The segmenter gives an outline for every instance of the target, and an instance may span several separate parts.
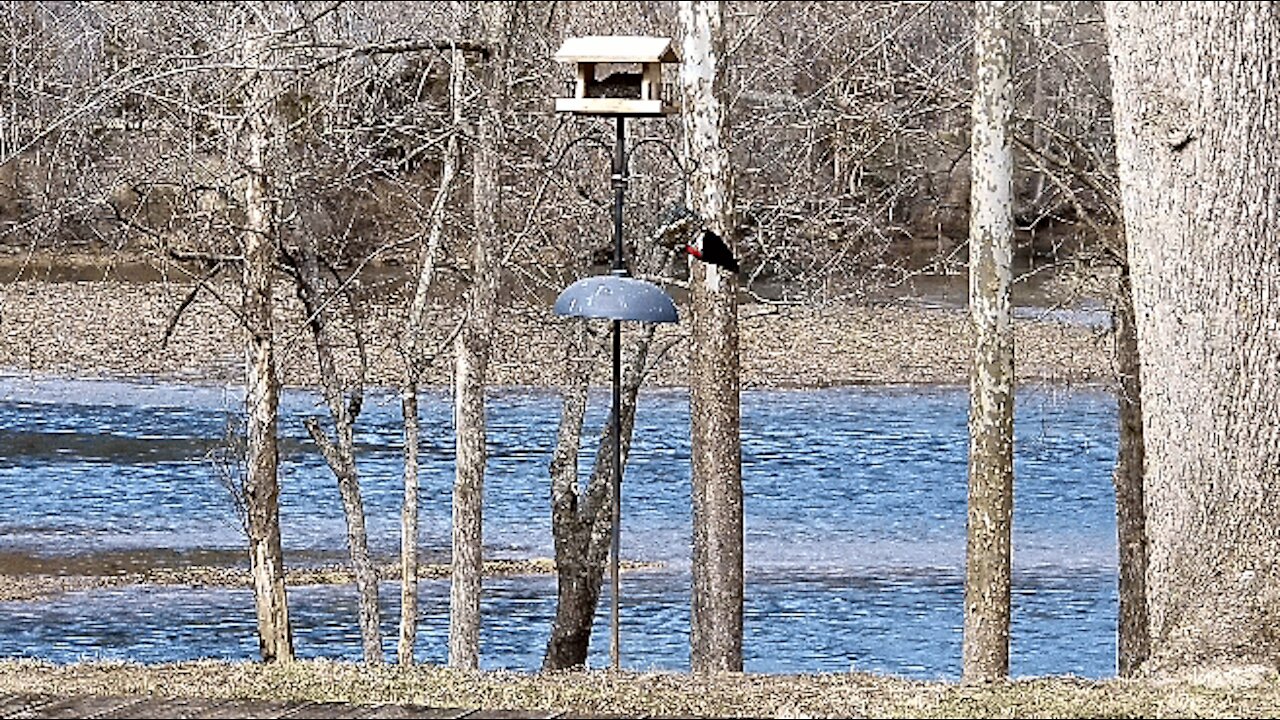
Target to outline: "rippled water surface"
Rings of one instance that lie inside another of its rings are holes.
[[[964,547],[967,396],[962,388],[904,387],[743,393],[743,461],[747,534],[746,669],[761,672],[870,670],[923,678],[956,678],[960,668]],[[244,543],[231,504],[212,460],[240,403],[237,388],[0,378],[0,553],[72,562],[76,557],[236,557]],[[1114,402],[1096,389],[1030,389],[1018,394],[1012,674],[1070,674],[1099,677],[1115,674],[1115,550],[1111,465],[1114,459]],[[252,658],[257,650],[249,590],[169,587],[69,593],[52,601],[0,603],[0,655],[69,660],[97,657],[158,661],[203,657]],[[644,393],[624,489],[623,556],[665,563],[660,569],[627,574],[623,586],[623,665],[635,668],[687,669],[689,578],[689,458],[687,393],[663,390]],[[507,389],[491,394],[485,529],[489,557],[551,556],[547,467],[560,408],[553,392]],[[282,514],[286,551],[294,563],[339,560],[345,552],[344,525],[334,481],[307,439],[300,419],[321,410],[314,395],[292,391],[285,396]],[[486,579],[482,666],[536,669],[554,612],[554,577]],[[399,403],[389,394],[367,400],[358,438],[371,545],[388,559],[399,548]],[[427,560],[447,558],[452,457],[450,398],[436,393],[423,402],[422,543]],[[359,659],[353,593],[348,587],[300,587],[289,590],[299,654]],[[448,581],[423,582],[420,657],[443,662],[447,625]],[[607,619],[597,621],[592,663],[607,664]],[[383,586],[387,637],[393,637],[398,588]],[[592,399],[590,442],[604,420],[606,395]]]

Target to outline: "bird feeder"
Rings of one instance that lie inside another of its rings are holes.
[[[676,110],[663,101],[661,65],[678,61],[668,38],[633,36],[592,36],[567,39],[553,59],[577,65],[574,98],[556,98],[555,111],[588,116],[615,116],[616,136],[611,180],[614,191],[614,251],[612,269],[608,275],[585,278],[570,285],[559,296],[553,309],[560,316],[611,319],[613,380],[611,513],[612,519],[610,562],[611,594],[611,664],[615,670],[620,668],[620,581],[619,577],[622,463],[621,456],[621,325],[622,321],[678,322],[678,315],[672,298],[659,286],[629,276],[624,257],[623,228],[623,205],[628,179],[624,118],[664,116]]]
[[[638,36],[588,36],[567,39],[554,56],[555,60],[576,65],[574,98],[556,98],[555,111],[584,115],[661,116],[675,112],[676,108],[663,97],[662,64],[679,62],[669,38]]]

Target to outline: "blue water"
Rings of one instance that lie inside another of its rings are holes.
[[[745,666],[755,672],[873,671],[926,679],[956,679],[960,673],[968,396],[963,388],[904,387],[744,392],[742,425],[747,559]],[[236,388],[0,377],[0,551],[46,556],[93,553],[213,550],[240,552],[244,544],[231,502],[209,457],[240,405]],[[1115,668],[1116,557],[1111,469],[1115,451],[1114,401],[1096,389],[1021,390],[1017,406],[1012,675],[1112,676]],[[70,593],[52,601],[0,603],[0,654],[65,661],[104,657],[152,662],[199,658],[254,658],[257,650],[249,590],[167,587]],[[622,622],[623,665],[637,669],[687,669],[689,585],[689,458],[687,393],[663,390],[643,393],[623,499],[623,557],[664,562],[663,568],[624,575]],[[551,556],[548,466],[560,408],[554,392],[504,388],[490,395],[485,537],[489,557]],[[341,559],[345,552],[344,525],[334,480],[304,435],[302,416],[324,413],[313,394],[297,391],[284,397],[281,516],[286,554],[297,562]],[[486,579],[481,653],[484,668],[537,669],[554,610],[554,577]],[[369,398],[357,437],[371,545],[389,559],[399,545],[400,463],[399,402],[390,394]],[[422,405],[423,448],[421,545],[428,560],[447,558],[452,466],[451,403],[444,394],[427,394]],[[349,587],[299,587],[289,590],[296,643],[302,657],[360,658],[354,595]],[[447,629],[448,581],[426,581],[421,588],[420,660],[443,662]],[[606,413],[603,393],[591,402],[582,473]],[[607,619],[600,614],[590,663],[607,665]],[[387,638],[393,638],[399,588],[383,585]]]

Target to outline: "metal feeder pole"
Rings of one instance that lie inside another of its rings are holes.
[[[613,346],[613,411],[610,425],[612,458],[610,573],[611,578],[611,669],[620,670],[620,559],[621,485],[623,473],[622,446],[621,340],[622,320],[659,323],[678,323],[678,311],[670,294],[654,283],[630,277],[625,261],[623,208],[628,181],[625,117],[658,117],[669,113],[674,109],[661,98],[660,86],[646,94],[644,78],[652,79],[663,63],[679,62],[668,37],[587,37],[566,39],[554,59],[576,65],[577,75],[572,97],[555,99],[556,111],[582,116],[615,116],[616,132],[611,179],[614,192],[614,249],[611,272],[577,280],[558,295],[553,309],[558,316],[612,320]],[[616,62],[642,65],[642,75],[622,75],[621,86],[633,92],[630,97],[607,97],[594,76],[596,62]],[[567,148],[592,137],[585,136],[571,142]]]
[[[620,580],[619,576],[620,546],[621,486],[622,473],[621,450],[621,399],[620,376],[621,352],[621,321],[615,318],[612,322],[613,340],[613,409],[612,447],[613,459],[611,565],[611,666],[615,671],[620,669]],[[623,257],[623,203],[627,183],[624,126],[624,116],[618,116],[617,121],[612,181],[614,189],[614,227],[615,243],[612,272],[616,276],[628,276]]]

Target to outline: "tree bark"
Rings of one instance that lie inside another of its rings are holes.
[[[418,571],[419,481],[418,473],[419,437],[419,385],[413,373],[406,371],[406,377],[402,380],[400,395],[404,437],[403,460],[403,495],[401,519],[401,602],[399,632],[397,644],[397,662],[403,666],[414,665],[418,614]]]
[[[1131,286],[1126,266],[1117,286],[1113,312],[1113,337],[1118,378],[1117,406],[1119,426],[1117,456],[1114,474],[1117,520],[1117,543],[1119,559],[1117,646],[1118,674],[1126,677],[1134,675],[1149,655],[1150,645],[1146,599],[1147,548],[1143,485],[1144,449],[1142,430],[1142,412],[1138,349]]]
[[[453,115],[453,127],[446,147],[439,186],[430,210],[428,241],[422,253],[417,281],[405,323],[402,350],[405,370],[401,386],[401,406],[404,425],[404,448],[401,562],[402,575],[400,632],[397,647],[398,662],[402,665],[413,665],[417,629],[418,599],[418,508],[419,484],[418,471],[419,437],[419,381],[427,363],[422,338],[437,254],[443,233],[445,215],[457,171],[460,133],[463,112],[462,81],[465,60],[462,50],[456,49],[451,54],[450,90],[449,94]]]
[[[690,259],[690,303],[692,334],[690,377],[693,528],[693,581],[691,623],[691,668],[696,673],[742,670],[743,624],[743,500],[741,470],[739,382],[739,338],[737,322],[736,276],[720,268]],[[683,98],[683,121],[689,174],[688,203],[732,249],[736,239],[736,224],[733,219],[732,174],[728,153],[722,10],[719,2],[682,1],[678,9],[683,36],[680,80]]]
[[[556,614],[543,662],[544,671],[586,667],[589,643],[612,537],[611,489],[613,476],[612,457],[613,407],[598,445],[590,478],[583,489],[578,482],[579,448],[592,364],[603,354],[606,343],[590,341],[587,324],[579,320],[575,340],[566,344],[565,359],[566,371],[557,441],[551,464],[552,525],[558,585]],[[621,379],[620,454],[624,465],[630,449],[639,390],[647,374],[657,326],[646,324],[627,351]],[[634,266],[640,276],[669,277],[673,268],[674,249],[686,239],[680,226],[667,226],[640,244]]]
[[[505,34],[510,21],[510,3],[496,2],[480,5],[481,21],[493,55],[482,73],[482,98],[474,150],[472,198],[475,236],[472,240],[472,284],[468,296],[468,316],[455,342],[455,405],[456,461],[452,521],[452,579],[450,599],[449,666],[471,670],[478,668],[482,557],[482,510],[486,444],[484,395],[491,337],[495,323],[499,268],[495,262],[500,230],[497,215],[501,206],[499,144],[506,92],[505,59]]]
[[[280,385],[275,368],[273,326],[273,286],[276,249],[274,214],[267,175],[267,154],[274,123],[272,116],[274,96],[270,74],[259,68],[267,61],[268,47],[258,31],[250,27],[243,49],[245,62],[251,69],[246,72],[247,99],[246,174],[243,192],[245,223],[243,234],[243,316],[248,336],[246,347],[246,397],[247,429],[245,495],[250,554],[261,658],[265,661],[291,661],[294,656],[288,613],[278,509],[279,505],[277,424]]]
[[[1011,78],[1012,50],[1008,8],[1004,2],[977,2],[975,29],[975,78],[973,106],[969,301],[973,325],[974,357],[971,375],[969,425],[970,442],[963,659],[963,678],[969,682],[999,679],[1008,676],[1011,585],[1011,543],[1013,472],[1014,343],[1011,320],[1012,240],[1012,158],[1009,136],[1013,100]]]
[[[485,318],[475,314],[484,300],[470,302],[471,317],[455,342],[455,399],[456,465],[452,510],[452,550],[448,665],[455,668],[477,669],[479,658],[480,607],[482,578],[482,527],[483,479],[486,456],[485,406],[483,377],[486,369],[488,336],[485,332]],[[479,287],[473,287],[473,297],[478,294]]]
[[[1276,68],[1280,66],[1280,7],[1273,3],[1173,3],[1113,3],[1104,6],[1110,41],[1117,150],[1139,350],[1146,473],[1144,484],[1149,556],[1146,583],[1151,646],[1144,672],[1177,673],[1248,666],[1280,667],[1280,463],[1280,403],[1276,402],[1280,363],[1280,178],[1271,165],[1280,154]]]
[[[561,411],[557,440],[550,467],[553,535],[557,576],[557,598],[556,613],[542,664],[545,672],[586,666],[589,642],[609,548],[612,518],[606,501],[612,473],[602,473],[598,462],[584,497],[580,497],[578,474],[579,447],[590,378],[590,361],[595,354],[582,351],[588,346],[586,320],[579,320],[578,342],[568,344],[566,350],[568,370],[561,398]],[[597,483],[597,475],[606,479]],[[612,428],[611,418],[605,427]]]

